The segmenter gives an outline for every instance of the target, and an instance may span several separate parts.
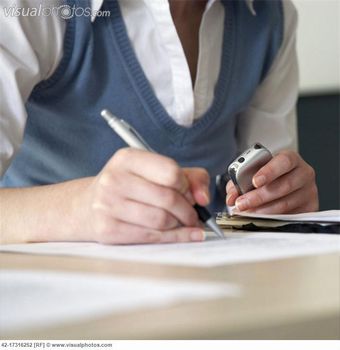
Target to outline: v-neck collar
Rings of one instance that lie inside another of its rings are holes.
[[[221,117],[221,111],[226,101],[226,94],[230,83],[234,52],[236,25],[236,16],[234,16],[234,6],[232,2],[228,1],[221,1],[227,7],[224,24],[224,34],[223,38],[221,66],[218,80],[216,86],[214,99],[209,109],[196,121],[189,127],[179,125],[172,119],[156,96],[136,56],[127,33],[124,21],[122,17],[118,1],[108,1],[103,3],[111,12],[111,16],[105,20],[110,21],[114,42],[121,55],[121,60],[130,81],[143,106],[153,122],[157,126],[162,130],[166,130],[173,143],[180,145],[190,143],[192,138],[203,131],[215,121]]]

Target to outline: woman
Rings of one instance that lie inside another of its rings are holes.
[[[83,240],[114,244],[186,241],[199,241],[205,238],[192,204],[210,205],[213,210],[220,210],[224,204],[235,205],[240,210],[250,210],[268,213],[290,213],[318,210],[318,200],[314,171],[296,152],[295,107],[298,89],[295,45],[296,13],[290,1],[205,1],[127,0],[113,1],[91,0],[47,3],[54,10],[52,15],[20,16],[9,15],[9,2],[1,5],[1,85],[2,105],[0,131],[1,141],[0,165],[2,174],[0,201],[2,216],[2,242],[23,242],[57,240]],[[227,185],[228,198],[220,198],[214,182],[237,153],[258,140],[275,152],[274,158],[256,174],[253,180],[256,189],[240,197],[231,183]],[[127,148],[98,115],[103,108],[107,108],[134,126],[160,155]],[[23,4],[17,1],[17,7],[31,8],[38,5],[35,0],[28,0]]]

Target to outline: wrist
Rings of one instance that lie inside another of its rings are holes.
[[[75,240],[84,241],[84,240],[91,241],[93,240],[93,234],[91,220],[92,215],[91,214],[92,192],[92,188],[95,177],[89,177],[75,180],[76,184],[73,188],[73,195],[71,196],[69,217],[70,223],[70,229],[69,233]]]

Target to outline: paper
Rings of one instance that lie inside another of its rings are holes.
[[[253,224],[259,227],[265,228],[275,228],[292,223],[289,221],[283,221],[266,219],[252,218],[240,216],[236,215],[232,216],[225,212],[221,212],[217,214],[216,221],[219,226],[223,228],[233,227],[236,228],[241,228],[248,224]]]
[[[79,320],[83,321],[87,318],[93,318],[115,313],[143,308],[157,307],[164,306],[181,302],[231,296],[235,297],[240,296],[241,290],[236,284],[201,282],[173,281],[154,280],[145,278],[137,278],[77,273],[50,272],[46,271],[6,270],[0,270],[0,334],[32,328],[45,327],[57,324]]]
[[[340,210],[329,210],[331,211],[326,211],[314,212],[298,214],[288,214],[274,215],[243,212],[234,212],[238,215],[244,217],[258,218],[276,220],[288,221],[299,222],[305,222],[328,223],[340,223]]]
[[[221,240],[210,237],[206,242],[170,244],[141,245],[125,246],[110,246],[93,243],[43,243],[1,246],[0,251],[20,252],[27,253],[61,255],[79,256],[117,260],[185,266],[194,266],[209,267],[230,264],[268,260],[316,254],[340,252],[340,235],[280,233],[268,232],[264,233],[239,231],[235,233],[226,233],[226,240]]]
[[[229,228],[242,229],[248,231],[268,231],[285,232],[308,233],[323,233],[336,234],[340,233],[340,222],[335,222],[338,218],[337,211],[329,211],[327,212],[322,212],[292,215],[263,215],[255,213],[242,213],[231,215],[226,212],[217,213],[216,220],[217,224],[222,228]]]

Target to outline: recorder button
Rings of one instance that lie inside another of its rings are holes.
[[[239,163],[242,163],[246,160],[242,157],[240,157],[238,160]]]

